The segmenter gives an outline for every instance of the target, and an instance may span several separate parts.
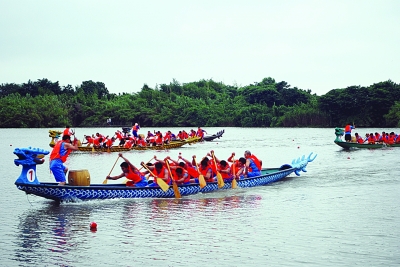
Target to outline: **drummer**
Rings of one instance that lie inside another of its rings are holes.
[[[71,144],[71,139],[70,135],[64,135],[61,140],[56,143],[50,155],[50,169],[59,185],[64,186],[66,183],[66,173],[68,172],[68,168],[63,164],[67,159],[71,151],[78,150],[77,138],[75,144]]]

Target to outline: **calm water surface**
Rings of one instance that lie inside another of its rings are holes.
[[[399,204],[400,184],[400,148],[388,149],[345,151],[333,143],[335,129],[267,129],[225,128],[225,133],[221,139],[167,151],[132,151],[124,154],[136,165],[155,156],[177,158],[179,152],[189,159],[192,155],[203,156],[212,149],[220,159],[226,159],[234,151],[238,157],[247,149],[262,159],[264,167],[276,167],[313,152],[318,154],[316,160],[308,165],[307,172],[298,177],[294,174],[282,181],[263,187],[231,190],[185,197],[181,200],[167,199],[104,200],[56,205],[53,201],[26,194],[16,189],[14,183],[22,168],[14,165],[14,148],[31,146],[49,149],[48,129],[0,129],[2,140],[0,153],[1,187],[0,201],[2,222],[0,228],[1,266],[356,266],[400,266],[400,208]],[[70,156],[66,165],[71,169],[89,169],[92,183],[101,183],[110,171],[117,157],[117,153],[78,153]],[[77,128],[77,137],[98,132],[112,135],[116,128]],[[37,168],[38,177],[41,182],[52,181],[47,162]],[[362,134],[389,129],[356,129]],[[97,232],[90,231],[89,226],[92,221],[98,222]],[[210,133],[215,133],[223,128],[205,128]],[[113,171],[113,175],[120,173],[119,163]],[[140,133],[145,133],[154,128],[143,128]],[[400,133],[400,129],[390,129],[396,132]],[[172,128],[176,132],[182,129]]]

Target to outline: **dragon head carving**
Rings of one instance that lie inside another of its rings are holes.
[[[28,147],[29,148],[15,148],[14,152],[13,152],[17,157],[18,155],[18,159],[15,159],[14,162],[17,166],[22,165],[31,165],[42,164],[44,161],[43,156],[49,154],[49,151],[44,150],[44,149]]]

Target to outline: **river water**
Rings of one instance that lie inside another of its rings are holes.
[[[334,129],[280,128],[225,128],[225,133],[221,139],[165,151],[133,151],[124,153],[137,167],[141,161],[146,162],[154,156],[177,158],[180,151],[186,159],[194,155],[200,158],[213,149],[218,158],[227,159],[233,151],[239,157],[247,149],[263,160],[263,167],[278,167],[311,152],[319,155],[300,176],[292,175],[282,181],[263,187],[229,190],[185,197],[181,199],[132,199],[100,200],[56,205],[53,201],[30,195],[16,189],[14,183],[22,168],[14,165],[13,149],[30,146],[49,149],[48,129],[0,129],[2,140],[0,153],[1,187],[0,201],[2,222],[0,228],[1,266],[356,266],[400,266],[400,166],[399,162],[400,148],[346,151],[334,144]],[[78,153],[70,155],[66,165],[72,170],[89,169],[92,183],[102,183],[117,158],[117,153]],[[112,135],[116,129],[110,128],[76,128],[76,132],[79,139],[85,134],[98,132]],[[50,182],[55,181],[49,172],[47,161],[36,169],[39,181]],[[156,130],[178,132],[179,128],[141,128],[140,133]],[[361,134],[389,129],[369,129],[356,129]],[[215,133],[223,128],[205,128],[209,134]],[[90,231],[90,222],[97,222],[97,231]],[[119,163],[111,174],[120,174]],[[400,129],[389,130],[400,133]]]

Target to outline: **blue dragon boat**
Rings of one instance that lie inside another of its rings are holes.
[[[86,186],[66,185],[60,186],[56,183],[40,183],[36,174],[36,166],[44,162],[43,156],[50,152],[39,148],[16,148],[13,153],[19,157],[13,161],[17,166],[22,165],[22,171],[15,184],[18,189],[23,191],[27,194],[31,194],[60,202],[71,202],[87,200],[125,198],[175,198],[175,193],[172,187],[165,191],[158,187],[128,187],[124,184],[90,184]],[[294,159],[291,164],[285,164],[277,168],[267,168],[262,170],[262,174],[256,177],[240,179],[237,183],[237,187],[244,188],[266,185],[280,180],[288,176],[293,173],[300,177],[300,172],[307,172],[306,167],[308,163],[313,161],[317,155],[312,156],[313,152],[307,158],[304,155],[302,158]],[[207,183],[206,187],[200,188],[200,184],[193,184],[183,185],[178,187],[181,196],[185,196],[203,193],[213,192],[219,190],[233,190],[231,182],[226,182],[222,188],[219,188],[217,182]]]

